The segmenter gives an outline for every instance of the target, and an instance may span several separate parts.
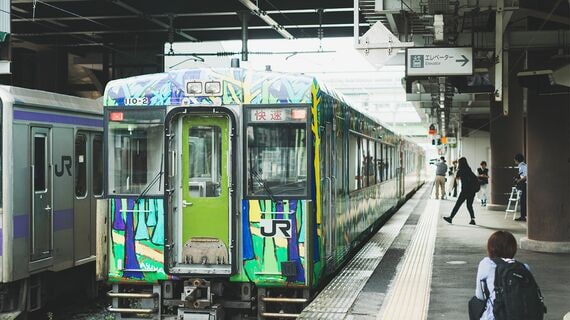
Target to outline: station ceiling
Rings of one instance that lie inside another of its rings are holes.
[[[133,75],[161,71],[165,43],[174,42],[225,40],[237,40],[242,38],[242,16],[247,17],[248,39],[260,39],[354,37],[354,0],[77,0],[11,0],[11,45],[15,64],[22,75],[14,74],[17,85],[93,97],[99,96],[107,80]],[[444,14],[446,40],[452,46],[473,46],[478,53],[473,66],[480,70],[492,70],[494,63],[494,40],[496,0],[434,0],[412,1],[388,0],[358,0],[359,36],[363,34],[379,21],[402,42],[413,42],[415,46],[434,46],[434,14]],[[568,61],[568,40],[570,21],[570,3],[566,0],[504,0],[505,6],[504,24],[510,48],[520,50],[562,49],[554,56]],[[443,91],[436,78],[420,81],[422,92],[433,95],[425,101],[415,102],[424,109],[434,111],[432,98],[442,94],[454,96],[452,104],[446,108],[452,116],[463,120],[465,125],[475,128],[487,128],[489,121],[489,92],[471,96],[468,101],[461,101],[454,84],[449,82]],[[27,51],[39,52],[45,48],[56,49],[58,53],[68,56],[69,70],[62,76],[60,87],[53,87],[52,79],[46,80],[47,87],[38,86],[37,76],[23,66],[38,59],[33,54],[26,60]],[[371,106],[376,106],[373,101],[365,101]]]
[[[285,1],[269,0],[217,0],[199,1],[177,0],[154,1],[112,0],[12,0],[12,35],[14,44],[28,44],[78,48],[85,47],[89,48],[100,47],[111,49],[116,48],[162,48],[165,42],[222,40],[241,39],[242,22],[238,12],[249,12],[248,29],[250,39],[269,38],[283,38],[274,28],[281,28],[295,38],[353,36],[353,0],[289,0]],[[272,25],[262,18],[269,17],[277,24]],[[252,3],[258,10],[246,7],[246,2]]]

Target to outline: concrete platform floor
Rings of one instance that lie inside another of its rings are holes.
[[[477,226],[468,225],[469,215],[465,205],[460,210],[451,225],[441,219],[438,226],[433,265],[431,292],[428,319],[467,319],[467,302],[474,293],[476,272],[479,261],[486,256],[486,245],[488,237],[497,230],[504,230],[512,232],[519,243],[519,247],[515,259],[528,264],[543,294],[548,311],[544,319],[563,319],[566,314],[570,312],[570,254],[555,254],[534,252],[520,249],[520,239],[526,236],[526,223],[513,221],[511,214],[506,220],[504,211],[492,211],[482,207],[475,201],[474,206]],[[448,216],[456,202],[452,200],[440,200],[439,216]]]
[[[337,303],[320,309],[317,305],[314,310],[325,310],[321,313],[313,312],[310,319],[394,320],[455,319],[468,319],[467,308],[468,301],[475,293],[475,278],[479,261],[486,256],[486,245],[488,237],[497,230],[512,231],[520,245],[520,239],[526,235],[526,223],[513,221],[511,214],[506,220],[504,211],[491,211],[475,203],[474,207],[477,225],[469,225],[470,218],[465,205],[461,208],[451,225],[441,218],[450,214],[456,199],[435,200],[432,185],[428,183],[416,193],[409,202],[397,211],[385,227],[389,229],[393,219],[399,220],[403,218],[405,222],[387,250],[383,253],[375,269],[368,274],[366,283],[360,292],[347,292],[349,283],[339,285],[332,281],[329,290],[338,290],[342,295],[351,297],[351,306],[341,311]],[[565,315],[570,312],[570,254],[551,254],[535,252],[519,249],[515,258],[529,265],[543,294],[548,311],[544,319],[564,319]],[[372,241],[387,230],[380,229],[379,233],[373,237]],[[428,233],[433,236],[427,237],[420,236]],[[355,272],[355,277],[363,274]],[[320,301],[318,296],[314,302]]]

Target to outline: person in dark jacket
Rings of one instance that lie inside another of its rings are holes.
[[[468,224],[475,225],[475,217],[473,207],[473,203],[476,192],[474,189],[474,179],[478,179],[477,178],[469,166],[465,157],[463,157],[458,160],[458,168],[456,176],[456,179],[461,179],[461,191],[459,195],[455,205],[449,217],[442,217],[445,221],[451,224],[454,217],[461,206],[465,200],[467,203],[467,208],[469,212],[471,219]]]

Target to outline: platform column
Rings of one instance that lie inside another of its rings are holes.
[[[523,89],[519,85],[515,74],[523,69],[524,63],[520,57],[524,53],[519,50],[509,50],[509,72],[502,76],[509,76],[508,83],[508,114],[504,116],[502,102],[498,102],[491,96],[490,133],[491,161],[490,173],[491,201],[490,209],[495,205],[500,205],[499,210],[504,210],[504,205],[506,205],[513,185],[513,177],[517,174],[513,160],[514,155],[518,153],[524,153],[524,134],[523,119],[524,115],[523,96]]]
[[[527,221],[528,225],[527,238],[521,239],[521,247],[525,249],[544,252],[570,252],[570,107],[570,95],[568,90],[565,94],[540,94],[536,88],[528,88],[527,150],[526,157],[528,165],[527,204]],[[545,54],[533,53],[529,58],[529,62],[551,62],[550,58],[555,52],[551,54]],[[529,64],[529,70],[541,69],[540,65],[533,66]],[[549,65],[541,66],[548,69],[557,67]]]

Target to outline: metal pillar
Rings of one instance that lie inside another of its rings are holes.
[[[242,28],[242,61],[248,61],[248,24],[250,17],[250,12],[248,11],[242,11],[238,13],[242,24],[241,26]]]
[[[490,167],[490,185],[491,189],[490,202],[492,204],[501,205],[496,207],[490,205],[489,209],[505,210],[503,206],[507,204],[508,198],[512,188],[513,178],[517,172],[513,159],[515,153],[524,153],[524,135],[523,120],[524,116],[523,105],[523,88],[520,87],[515,74],[523,69],[523,64],[519,63],[512,65],[512,71],[506,74],[509,78],[508,96],[512,107],[509,112],[508,116],[504,116],[502,105],[503,101],[497,101],[493,98],[490,99],[491,108],[490,135],[490,142],[492,163]],[[522,54],[522,50],[510,50],[509,53],[511,60],[515,59]]]
[[[502,90],[503,68],[502,64],[503,62],[503,18],[504,0],[496,0],[496,14],[495,43],[495,57],[496,61],[495,68],[495,101],[502,101]]]
[[[528,95],[527,124],[527,147],[526,158],[528,166],[527,201],[527,237],[521,240],[521,248],[542,252],[570,252],[570,235],[568,231],[570,219],[570,169],[568,160],[570,156],[570,94],[566,93],[556,94],[540,94],[537,87],[529,87],[527,91]],[[550,58],[556,54],[556,50],[543,52],[529,51],[529,69],[541,69],[550,67]]]
[[[354,19],[353,23],[354,45],[356,46],[360,43],[359,24],[359,0],[354,0],[353,21]]]

